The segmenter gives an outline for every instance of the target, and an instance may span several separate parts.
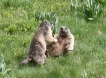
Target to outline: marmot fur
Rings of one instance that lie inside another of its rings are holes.
[[[47,52],[47,54],[51,54],[49,55],[53,56],[66,55],[67,54],[73,50],[74,48],[74,37],[71,33],[69,28],[65,26],[62,26],[60,29],[59,33],[55,35],[54,34],[54,38],[55,38],[59,41],[48,45]]]
[[[48,21],[43,21],[40,25],[38,29],[35,33],[35,34],[31,42],[29,52],[27,59],[24,60],[19,64],[24,65],[31,61],[31,60],[41,65],[43,65],[45,62],[46,57],[45,53],[46,51],[46,47],[47,43],[56,42],[57,40],[52,37],[52,30],[51,30],[53,26],[53,24]]]

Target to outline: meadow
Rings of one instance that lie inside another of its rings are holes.
[[[0,78],[106,78],[106,7],[104,4],[104,8],[102,14],[98,17],[93,20],[90,18],[92,20],[86,20],[86,16],[83,12],[79,11],[77,11],[78,7],[73,7],[76,9],[72,10],[72,2],[69,0],[0,0]],[[36,65],[36,64],[32,62],[25,66],[21,67],[19,65],[22,60],[26,58],[28,53],[31,40],[34,34],[42,20],[46,20],[51,21],[55,25],[55,29],[54,33],[57,33],[60,27],[63,26],[67,26],[69,27],[71,32],[74,36],[75,38],[75,47],[74,49],[69,55],[65,56],[60,56],[59,58],[55,58],[50,56],[46,59],[46,63],[42,66]],[[83,4],[84,3],[80,1],[82,0],[75,0],[77,1],[81,4]]]

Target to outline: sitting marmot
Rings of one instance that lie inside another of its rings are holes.
[[[65,55],[70,52],[74,49],[74,37],[71,33],[69,28],[65,26],[62,26],[60,29],[59,33],[55,35],[54,34],[54,38],[57,38],[58,42],[53,43],[48,45],[47,52],[47,54],[50,54],[52,56],[58,56],[62,54],[63,55]]]
[[[32,60],[33,61],[41,65],[44,64],[46,57],[45,53],[46,51],[46,46],[48,42],[56,42],[57,40],[52,37],[52,30],[50,29],[52,29],[54,25],[51,23],[47,21],[43,21],[40,25],[33,38],[30,45],[29,55],[28,55],[27,59],[24,60],[19,64],[24,65],[28,63],[28,62]]]

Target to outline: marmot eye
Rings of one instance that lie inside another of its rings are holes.
[[[63,28],[59,28],[62,30],[63,30]]]
[[[48,23],[46,22],[42,25],[46,25]]]

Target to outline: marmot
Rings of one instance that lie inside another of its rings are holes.
[[[31,60],[41,65],[43,65],[45,63],[46,55],[45,54],[46,50],[46,46],[48,42],[56,42],[57,40],[52,37],[52,30],[51,30],[54,25],[48,21],[43,21],[40,25],[37,31],[36,31],[34,36],[31,42],[29,52],[27,59],[23,60],[20,64],[20,65],[24,65],[31,61]]]
[[[53,56],[66,55],[67,54],[73,50],[74,48],[74,37],[71,33],[69,28],[65,26],[62,26],[60,29],[59,33],[55,35],[54,34],[54,38],[57,38],[58,42],[53,43],[47,46],[49,47],[47,48],[48,50],[47,49],[47,54],[51,54],[49,55]]]

